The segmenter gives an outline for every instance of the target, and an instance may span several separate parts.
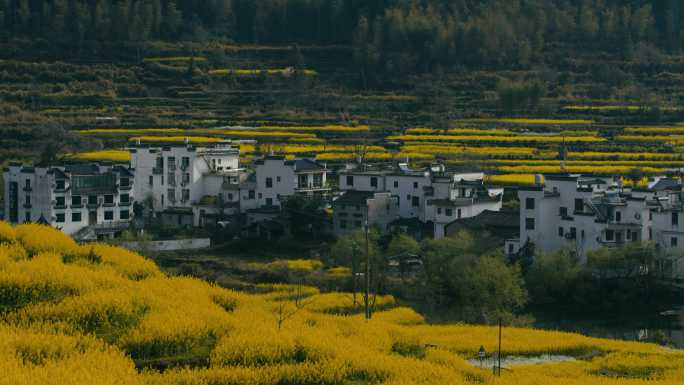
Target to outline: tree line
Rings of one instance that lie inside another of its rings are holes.
[[[643,45],[653,46],[673,53],[684,48],[684,5],[678,0],[313,0],[121,0],[0,0],[0,29],[5,37],[22,36],[60,42],[75,47],[101,42],[122,41],[227,39],[239,43],[262,44],[352,44],[357,48],[356,57],[371,67],[381,67],[386,70],[428,70],[438,66],[469,65],[524,65],[539,60],[545,47],[569,46],[586,51],[603,50],[625,54]]]

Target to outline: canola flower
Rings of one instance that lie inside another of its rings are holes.
[[[255,77],[263,75],[268,76],[290,76],[296,74],[300,74],[309,77],[313,77],[318,76],[318,72],[314,70],[310,69],[296,70],[292,68],[285,68],[283,69],[263,69],[265,70],[257,69],[217,69],[209,71],[209,75],[215,77],[225,77],[229,76],[242,77]]]
[[[641,172],[648,174],[660,174],[665,173],[668,169],[656,167],[641,167],[637,164],[629,166],[601,165],[575,165],[569,164],[562,168],[560,165],[528,165],[502,166],[496,167],[496,170],[502,173],[521,173],[525,174],[536,173],[559,173],[563,172],[593,174],[626,174],[632,172],[636,167]]]
[[[95,162],[100,161],[123,162],[129,162],[131,158],[129,151],[123,150],[102,150],[100,151],[96,151],[76,153],[68,156],[71,159],[82,161]]]
[[[184,143],[186,140],[191,143],[203,144],[210,143],[215,143],[220,142],[226,140],[223,138],[215,137],[193,136],[137,136],[129,138],[129,142],[135,142],[139,141],[142,142],[165,143]]]
[[[479,119],[468,119],[460,120],[459,122],[482,123],[500,123],[518,125],[591,125],[595,123],[595,120],[583,119],[555,119],[533,118],[481,118]]]
[[[93,384],[178,385],[243,384],[292,385],[352,383],[394,385],[468,384],[515,385],[587,384],[610,385],[671,385],[684,383],[684,353],[649,344],[591,338],[579,334],[505,327],[502,355],[562,354],[578,358],[573,362],[520,366],[494,377],[489,369],[471,366],[466,360],[474,358],[481,344],[490,352],[497,350],[497,327],[466,325],[430,325],[412,309],[399,307],[391,296],[377,296],[372,320],[364,321],[360,293],[355,297],[350,293],[320,293],[318,289],[297,285],[259,285],[255,294],[240,293],[187,277],[169,277],[159,271],[153,263],[132,252],[109,245],[75,245],[45,226],[9,230],[6,225],[0,225],[0,294],[3,316],[0,320],[0,382],[11,384]],[[51,246],[25,235],[30,230],[55,242]],[[168,366],[167,370],[136,370],[156,361]]]
[[[564,142],[571,143],[591,143],[606,142],[605,138],[594,136],[570,136],[548,135],[521,135],[514,136],[478,135],[401,135],[391,136],[386,139],[405,142],[410,141],[426,141],[449,142],[488,142],[511,143],[560,143]]]
[[[652,135],[655,134],[675,134],[679,135],[684,134],[684,127],[678,126],[676,127],[628,127],[624,129],[624,132],[632,134]]]
[[[569,152],[568,155],[571,159],[592,159],[599,160],[603,159],[610,160],[684,160],[684,154],[678,153],[663,153],[641,152],[599,152],[587,151],[585,152]]]
[[[208,58],[195,56],[196,57],[186,56],[176,56],[174,57],[154,57],[144,58],[142,62],[151,63],[184,63],[193,60],[198,63],[207,61]]]
[[[536,176],[535,174],[501,174],[497,175],[486,175],[485,179],[486,183],[497,185],[518,185],[529,186],[535,184]]]
[[[438,134],[461,135],[496,135],[509,136],[516,135],[516,133],[512,131],[504,129],[489,129],[467,128],[441,129],[427,128],[410,128],[405,131],[406,134]]]

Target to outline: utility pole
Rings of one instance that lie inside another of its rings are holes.
[[[370,264],[369,241],[369,226],[368,219],[366,219],[365,224],[365,232],[366,254],[366,260],[365,283],[364,303],[365,309],[365,317],[367,321],[371,319],[370,302],[370,275],[371,271]]]
[[[498,359],[498,375],[500,378],[501,374],[501,354],[502,334],[502,320],[503,319],[499,318],[499,332],[498,351],[497,357]]]

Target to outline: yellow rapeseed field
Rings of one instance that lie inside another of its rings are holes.
[[[122,162],[129,162],[131,158],[129,151],[123,150],[102,150],[100,151],[94,151],[78,153],[69,155],[68,158],[83,161],[95,162],[99,161]]]
[[[549,135],[524,135],[520,134],[515,136],[479,135],[401,135],[391,136],[386,139],[390,140],[407,142],[408,141],[426,141],[449,142],[487,142],[510,143],[560,143],[564,142],[569,143],[583,143],[606,142],[605,138],[594,136],[571,136]]]
[[[416,311],[400,306],[390,295],[373,298],[373,319],[364,321],[361,294],[320,293],[318,289],[295,285],[259,285],[254,295],[232,291],[193,278],[166,276],[151,262],[130,251],[107,245],[79,245],[60,232],[45,226],[29,225],[12,228],[4,223],[0,225],[0,369],[2,384],[77,385],[85,384],[186,385],[285,385],[351,384],[416,385],[449,384],[536,385],[671,385],[684,383],[684,353],[649,344],[590,338],[578,334],[504,327],[502,354],[519,356],[564,355],[573,358],[567,362],[516,366],[496,377],[487,369],[469,364],[467,360],[475,358],[480,345],[490,353],[496,351],[498,331],[496,327],[463,325],[429,325]],[[309,263],[296,260],[296,266]]]

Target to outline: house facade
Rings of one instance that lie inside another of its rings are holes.
[[[268,156],[254,162],[254,177],[244,185],[246,193],[240,195],[247,198],[244,208],[278,207],[282,206],[282,201],[287,197],[299,194],[310,197],[323,197],[328,195],[330,191],[327,182],[327,167],[310,159],[298,159],[288,160],[281,156]]]
[[[434,226],[433,237],[439,239],[444,237],[446,225],[458,219],[472,217],[486,210],[499,211],[502,205],[503,189],[485,186],[483,173],[449,173],[440,164],[424,170],[413,170],[403,163],[391,170],[369,170],[347,169],[339,172],[339,186],[341,191],[386,192],[397,199],[399,206],[399,217],[404,220],[411,219]]]
[[[363,229],[368,224],[369,228],[374,228],[383,233],[387,232],[391,223],[399,218],[399,201],[397,197],[389,193],[385,192],[355,191],[351,190],[346,192],[340,197],[333,201],[333,225],[334,233],[338,236],[344,236]]]
[[[134,199],[135,179],[130,169],[126,165],[102,166],[95,164],[71,165],[56,167],[30,167],[17,164],[12,164],[4,170],[5,204],[6,220],[12,224],[27,223],[44,223],[60,229],[77,238],[90,240],[111,237],[128,228],[133,215],[132,210]]]
[[[659,179],[643,189],[624,188],[621,183],[614,180],[573,175],[546,175],[544,184],[520,189],[518,193],[520,201],[520,238],[508,241],[506,252],[511,255],[528,243],[533,244],[535,249],[544,253],[550,253],[565,249],[573,251],[581,263],[586,263],[588,252],[604,247],[616,247],[632,242],[652,242],[664,253],[679,254],[684,253],[684,231],[680,231],[679,220],[683,212],[681,180],[674,183],[668,179]]]

